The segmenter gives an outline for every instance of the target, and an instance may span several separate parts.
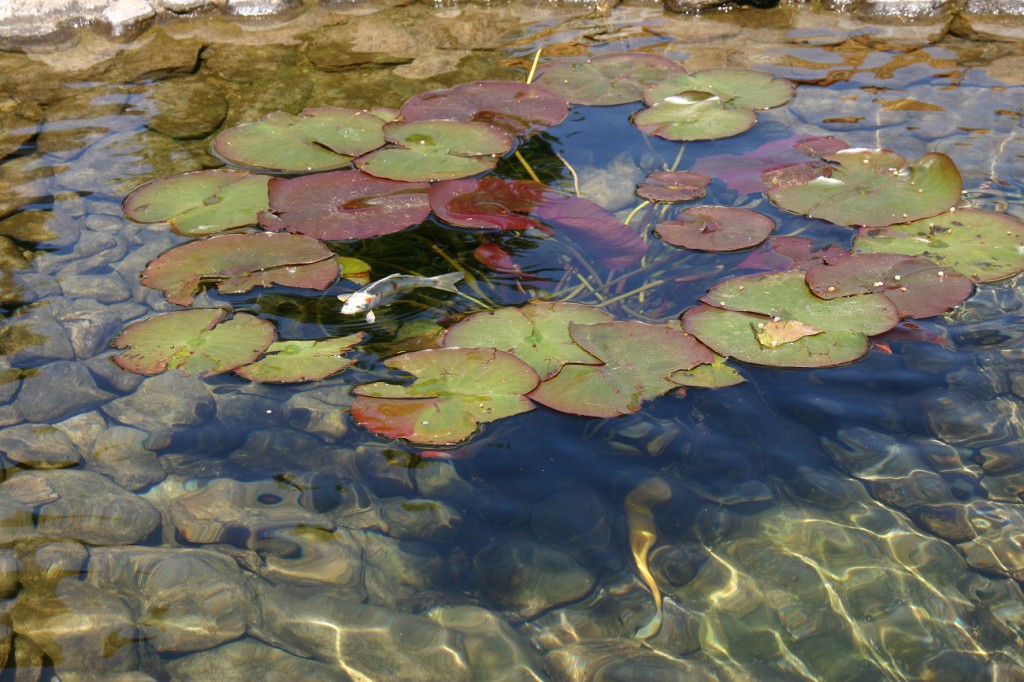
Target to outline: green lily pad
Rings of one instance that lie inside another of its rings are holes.
[[[113,342],[115,348],[128,349],[113,358],[124,369],[141,374],[156,374],[169,369],[178,369],[182,374],[206,376],[229,371],[252,362],[271,345],[275,337],[274,327],[271,323],[246,313],[238,313],[225,322],[226,311],[219,309],[198,309],[162,313],[132,324],[125,328]]]
[[[153,180],[140,186],[127,196],[123,204],[124,215],[131,220],[142,223],[168,222],[176,233],[186,236],[203,236],[258,223],[258,214],[268,208],[268,177],[231,169],[217,169],[186,173]]]
[[[387,140],[399,146],[377,150],[356,160],[356,166],[362,171],[380,178],[410,182],[436,181],[466,177],[494,169],[499,156],[512,149],[515,139],[503,130],[487,124],[446,120],[426,120],[411,122],[392,122],[383,126]]]
[[[644,401],[654,399],[680,386],[668,378],[677,372],[712,362],[713,357],[709,349],[675,325],[655,325],[631,321],[613,321],[582,325],[571,323],[569,329],[572,339],[586,351],[603,362],[599,365],[567,364],[553,377],[544,381],[529,396],[535,401],[562,412],[587,416],[607,418],[638,412]]]
[[[411,121],[444,119],[468,122],[473,121],[491,124],[514,135],[528,134],[533,128],[554,126],[563,121],[568,112],[567,102],[561,97],[535,84],[506,81],[477,81],[459,85],[450,89],[429,91],[412,97],[401,107],[402,120]]]
[[[683,316],[683,326],[718,354],[755,364],[785,367],[823,367],[848,363],[864,355],[869,347],[868,337],[890,330],[899,320],[898,310],[889,299],[879,294],[870,294],[827,300],[815,296],[807,286],[802,271],[787,271],[734,278],[715,285],[702,299],[707,304],[688,310]],[[765,324],[794,321],[818,331],[788,339],[782,331],[765,336]]]
[[[385,360],[386,366],[413,374],[414,380],[409,386],[379,382],[356,386],[352,392],[357,396],[349,412],[358,423],[381,436],[403,439],[421,445],[454,445],[472,436],[480,424],[532,410],[535,405],[525,396],[538,385],[539,377],[530,366],[509,353],[491,348],[443,348],[408,353]]]
[[[938,315],[960,304],[970,296],[974,288],[970,279],[949,268],[944,269],[927,258],[890,253],[855,253],[832,264],[818,264],[806,270],[806,282],[814,294],[825,299],[868,293],[879,293],[888,297],[896,306],[901,316],[923,318]]]
[[[270,286],[274,284],[320,290],[326,289],[338,277],[339,265],[330,249],[320,241],[300,235],[281,233],[258,233],[221,235],[180,245],[165,252],[149,263],[142,276],[142,285],[163,291],[169,303],[189,306],[202,281],[215,282],[220,293],[242,293],[256,286]]]
[[[769,73],[748,69],[723,67],[706,69],[692,74],[682,73],[672,75],[653,84],[644,93],[644,102],[650,106],[679,94],[700,92],[714,95],[730,108],[757,109],[768,109],[778,107],[790,101],[795,93],[794,84],[784,79],[776,78]]]
[[[473,314],[448,329],[443,337],[442,346],[450,347],[496,348],[513,354],[531,366],[542,379],[551,378],[565,363],[597,364],[601,361],[584,350],[571,338],[569,331],[570,323],[585,324],[612,321],[611,315],[597,308],[573,303],[534,300],[521,307],[507,307]]]
[[[737,207],[701,206],[685,209],[677,219],[660,223],[655,228],[656,234],[667,243],[694,250],[713,252],[731,252],[753,247],[764,241],[775,228],[775,222],[769,217],[754,210]]]
[[[319,380],[337,374],[356,362],[343,354],[365,339],[364,331],[354,334],[338,338],[318,340],[299,340],[279,341],[271,344],[265,351],[265,355],[255,362],[235,369],[235,373],[252,381],[289,383]]]
[[[682,370],[675,372],[668,377],[670,381],[681,386],[696,388],[722,388],[739,384],[747,381],[735,368],[727,364],[725,357],[713,353],[713,362],[700,364],[689,370]]]
[[[685,73],[685,69],[677,62],[656,55],[641,53],[616,53],[601,55],[585,60],[557,60],[541,65],[533,82],[542,86],[566,99],[570,103],[588,105],[617,105],[640,100],[648,84],[679,73]]]
[[[832,222],[839,225],[856,225],[877,227],[909,222],[939,214],[956,205],[960,201],[961,177],[953,161],[944,154],[930,153],[911,163],[895,152],[879,149],[846,149],[823,158],[833,164],[822,168],[822,175],[805,184],[768,191],[770,200],[784,210]]]
[[[854,249],[860,252],[884,252],[924,256],[946,270],[954,270],[965,275],[975,282],[992,282],[1012,276],[1024,270],[1024,223],[1008,215],[977,209],[964,209],[886,229],[864,229],[854,241]]]
[[[707,186],[710,182],[711,178],[707,176],[694,173],[678,171],[657,171],[649,174],[643,183],[637,186],[636,194],[645,199],[658,202],[682,202],[694,200],[705,196]]]
[[[671,95],[634,114],[632,118],[632,123],[644,133],[675,141],[691,141],[721,139],[737,135],[751,129],[757,123],[757,114],[751,109],[730,107],[727,101],[710,93],[695,91]]]
[[[309,108],[296,115],[281,111],[271,113],[258,122],[245,123],[223,131],[217,135],[212,144],[212,150],[215,155],[230,164],[259,171],[298,173],[309,173],[335,169],[349,164],[354,158],[384,145],[383,120],[369,112],[338,107]]]

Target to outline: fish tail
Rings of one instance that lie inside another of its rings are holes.
[[[463,274],[459,272],[451,272],[427,278],[430,287],[451,292],[458,293],[458,289],[454,285],[463,279]]]

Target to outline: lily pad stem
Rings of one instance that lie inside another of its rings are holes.
[[[575,170],[561,154],[555,153],[556,157],[566,166],[572,176],[575,195],[579,198],[581,196],[578,176]]]
[[[578,273],[575,274],[579,280],[598,300],[599,301],[603,301],[604,297],[587,281],[588,280]]]
[[[619,301],[630,298],[639,294],[642,292],[660,285],[664,283],[664,280],[653,280],[642,286],[609,299],[605,300],[597,305],[597,307],[606,307]]]
[[[543,47],[541,45],[537,50],[534,56],[531,68],[526,78],[526,83],[527,85],[531,84],[538,66],[542,51]]]
[[[486,294],[481,289],[475,277],[441,248],[435,244],[431,244],[431,248],[437,253],[455,270],[463,274],[465,283],[472,289],[475,294],[481,298],[486,298]]]
[[[647,206],[651,203],[649,200],[645,200],[637,205],[626,217],[623,222],[628,225],[638,212]]]
[[[514,155],[521,164],[532,180],[536,182],[541,182],[537,175],[520,151],[517,149],[514,153]]]

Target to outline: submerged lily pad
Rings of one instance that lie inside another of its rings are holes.
[[[977,209],[964,209],[886,229],[865,229],[854,241],[854,249],[863,252],[884,252],[924,256],[946,270],[952,269],[965,275],[975,282],[990,282],[1002,279],[1024,271],[1024,223],[1008,215]]]
[[[237,313],[231,319],[223,321],[227,311],[219,309],[199,309],[158,314],[127,326],[113,342],[115,348],[128,349],[113,358],[124,369],[141,374],[156,374],[169,369],[176,369],[185,375],[195,374],[203,376],[230,371],[255,360],[274,341],[275,333],[272,323],[245,313]]]
[[[507,81],[478,81],[459,85],[451,89],[430,91],[413,96],[402,106],[401,115],[405,121],[446,119],[468,122],[472,121],[491,124],[514,135],[527,134],[533,127],[549,127],[559,124],[568,114],[568,106],[565,99],[538,85]]]
[[[825,299],[868,293],[880,293],[888,297],[896,306],[901,316],[923,318],[941,314],[966,300],[974,289],[970,279],[951,269],[944,269],[927,258],[890,253],[856,253],[831,265],[819,264],[807,270],[806,281],[812,292]]]
[[[234,373],[252,381],[289,383],[320,380],[338,373],[352,365],[356,361],[343,355],[366,337],[364,331],[338,338],[317,340],[299,340],[279,341],[271,344],[265,351],[265,355],[256,362],[237,368]]]
[[[142,285],[164,292],[169,303],[188,306],[202,281],[216,282],[220,293],[242,293],[256,286],[269,286],[276,284],[320,290],[327,288],[338,276],[339,268],[333,253],[322,242],[300,235],[268,233],[221,235],[180,245],[165,252],[149,263],[142,276]]]
[[[350,412],[359,424],[382,436],[403,439],[421,445],[453,445],[468,439],[481,424],[535,409],[526,395],[537,386],[539,378],[531,367],[510,353],[490,348],[443,348],[408,353],[385,360],[384,365],[412,374],[415,379],[409,386],[379,382],[356,386],[353,390],[356,396]]]
[[[668,243],[690,249],[713,252],[731,252],[753,247],[764,241],[775,228],[775,222],[769,217],[754,210],[736,207],[700,206],[685,209],[676,220],[662,222],[657,225],[655,231],[660,238]]]
[[[498,244],[489,242],[479,245],[473,252],[474,257],[477,261],[496,272],[514,275],[525,278],[536,278],[537,276],[527,272],[513,260],[512,255],[505,248]]]
[[[849,147],[844,141],[833,137],[796,136],[780,140],[774,140],[742,155],[715,155],[702,157],[695,162],[691,170],[723,180],[729,188],[741,193],[755,193],[797,184],[803,184],[819,176],[822,158]]]
[[[218,169],[186,173],[153,180],[136,188],[124,201],[123,210],[126,217],[140,223],[168,222],[176,233],[186,236],[203,236],[257,223],[259,213],[268,207],[268,177],[231,169]]]
[[[515,139],[503,130],[489,124],[446,120],[423,120],[411,122],[392,122],[385,125],[384,130],[387,140],[399,146],[375,151],[358,159],[355,164],[360,170],[380,178],[409,182],[435,181],[467,177],[493,169],[499,156],[512,149]]]
[[[402,182],[378,178],[356,170],[330,172],[288,179],[274,178],[269,184],[270,210],[260,215],[260,222],[267,229],[289,231],[331,241],[345,241],[369,238],[401,231],[424,221],[430,213],[426,183]]]
[[[552,377],[565,363],[596,364],[600,361],[580,347],[571,337],[569,331],[570,324],[586,324],[612,321],[611,315],[597,308],[568,302],[550,302],[534,300],[521,307],[508,307],[473,314],[448,329],[443,337],[442,345],[448,347],[494,348],[512,353],[532,367],[543,380]]]
[[[786,367],[823,367],[848,363],[861,357],[869,348],[868,337],[892,329],[900,317],[892,301],[879,294],[868,294],[825,301],[814,295],[807,286],[801,270],[733,278],[715,285],[702,299],[706,304],[688,310],[683,317],[683,326],[718,354],[756,364]],[[765,332],[765,324],[799,322],[807,332],[794,338],[778,325],[778,330]]]
[[[569,331],[573,340],[603,364],[567,364],[553,377],[543,382],[530,395],[531,399],[559,411],[587,416],[608,418],[638,412],[644,401],[654,399],[680,386],[668,378],[680,371],[714,361],[709,349],[675,325],[655,325],[631,321],[612,321],[590,324],[570,324]]]
[[[649,83],[659,81],[674,74],[685,73],[685,69],[677,62],[656,55],[641,53],[615,53],[601,55],[585,60],[558,60],[541,65],[537,72],[534,82],[563,97],[570,103],[588,105],[616,105],[640,100]]]
[[[281,111],[271,113],[258,122],[246,123],[221,131],[213,141],[212,150],[215,155],[230,164],[260,171],[296,173],[308,173],[335,169],[347,165],[356,157],[383,146],[385,139],[382,131],[384,120],[368,112],[338,107],[309,108],[296,115]]]
[[[952,160],[944,154],[930,153],[911,163],[895,152],[881,149],[846,149],[825,157],[832,165],[822,168],[822,175],[802,185],[771,190],[768,194],[773,203],[785,210],[832,222],[839,225],[884,226],[912,221],[936,215],[948,210],[960,201],[961,177]]]
[[[676,171],[657,171],[648,175],[644,182],[638,185],[636,194],[645,199],[658,202],[681,202],[690,201],[705,196],[707,186],[712,178],[695,173]]]
[[[537,218],[569,236],[575,244],[595,255],[604,266],[611,269],[624,268],[639,262],[646,251],[646,244],[635,230],[618,219],[614,214],[591,201],[583,198],[561,195],[551,190],[534,212]]]

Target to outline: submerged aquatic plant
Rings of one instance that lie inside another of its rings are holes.
[[[114,342],[123,368],[146,375],[170,369],[203,375],[227,371],[256,382],[315,382],[382,354],[384,379],[354,386],[353,419],[373,433],[421,445],[450,446],[466,441],[485,424],[543,406],[571,414],[607,418],[636,412],[648,401],[687,388],[721,388],[745,381],[734,362],[779,367],[827,367],[855,361],[871,349],[870,338],[893,328],[902,318],[935,316],[963,302],[977,285],[1024,271],[1024,223],[1004,214],[961,208],[961,177],[950,158],[932,152],[913,162],[888,149],[853,149],[837,138],[803,136],[774,141],[744,154],[705,156],[680,171],[680,157],[649,173],[637,187],[638,204],[617,214],[581,194],[576,170],[548,148],[543,132],[561,124],[571,107],[634,105],[630,121],[642,132],[673,141],[711,140],[740,134],[755,125],[758,111],[782,106],[794,96],[793,84],[756,71],[730,68],[688,72],[683,64],[655,55],[626,53],[547,61],[532,82],[480,81],[415,95],[398,110],[309,109],[297,115],[279,113],[220,132],[212,151],[233,168],[188,173],[146,183],[127,196],[123,212],[136,222],[163,223],[192,240],[166,252],[146,266],[142,284],[163,291],[169,303],[186,307],[206,284],[227,295],[275,285],[321,291],[342,280],[362,285],[397,268],[385,242],[402,238],[402,248],[438,259],[464,275],[459,314],[439,324],[419,319],[388,332],[386,325],[329,339],[277,340],[272,323],[250,313],[203,308],[161,314],[130,324]],[[741,195],[763,192],[789,216],[781,223],[748,207],[690,205],[720,184]],[[796,234],[815,225],[809,218],[856,228],[852,250]],[[639,565],[647,559],[641,534],[634,550]],[[566,171],[573,177],[573,193],[559,182]],[[364,356],[355,347],[368,339]]]

